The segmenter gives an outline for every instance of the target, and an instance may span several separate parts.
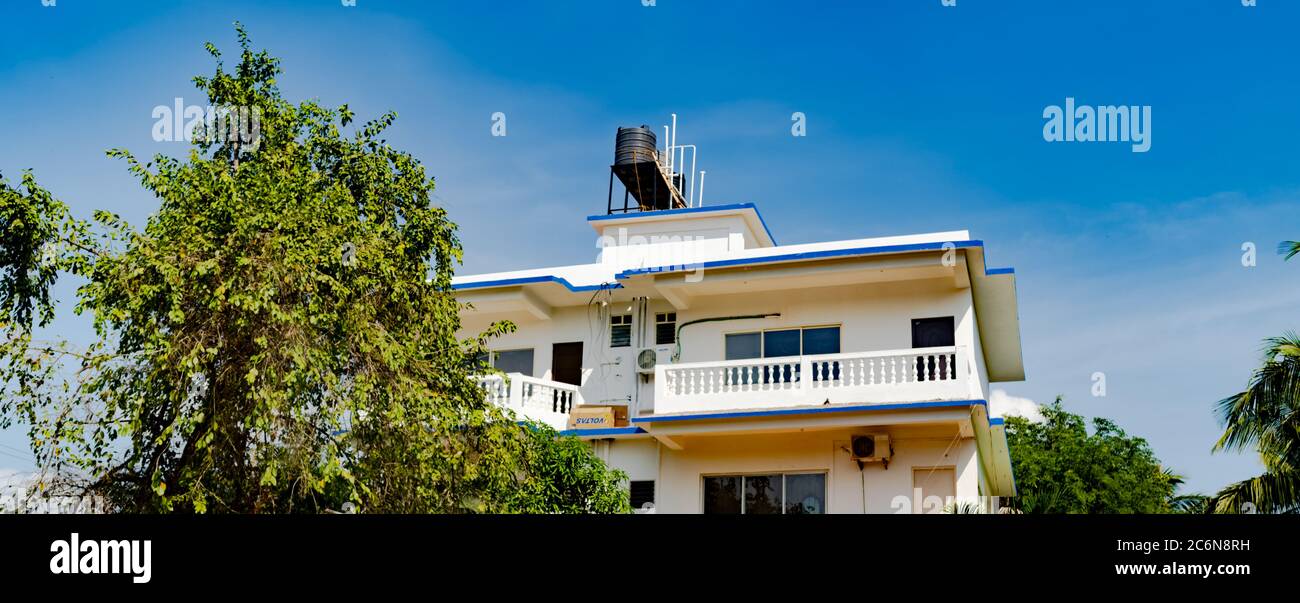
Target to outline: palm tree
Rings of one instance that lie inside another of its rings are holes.
[[[1292,331],[1265,341],[1264,364],[1254,372],[1246,390],[1217,402],[1217,412],[1226,429],[1213,450],[1241,450],[1254,445],[1266,470],[1265,474],[1227,486],[1208,501],[1209,510],[1218,513],[1237,513],[1249,509],[1248,504],[1260,512],[1300,512],[1300,383],[1300,338]],[[1287,261],[1300,254],[1300,241],[1284,241],[1278,245],[1278,252]]]
[[[1251,509],[1247,503],[1260,512],[1294,512],[1300,509],[1300,381],[1300,338],[1292,331],[1284,335],[1266,340],[1264,364],[1254,372],[1246,390],[1217,402],[1217,412],[1226,429],[1213,450],[1241,450],[1254,445],[1267,473],[1227,486],[1210,501],[1210,508],[1217,513],[1236,513]],[[1282,244],[1288,258],[1300,253],[1300,243],[1289,242]]]

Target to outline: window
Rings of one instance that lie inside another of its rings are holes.
[[[775,331],[764,331],[763,336],[763,357],[785,357],[801,355],[801,331],[797,329]]]
[[[676,322],[677,318],[675,313],[656,313],[656,345],[672,344],[676,343]]]
[[[648,508],[653,508],[655,500],[655,481],[651,480],[639,480],[630,482],[630,495],[631,505],[634,510],[640,510]]]
[[[761,357],[761,333],[749,333],[727,334],[725,338],[725,360],[749,359]]]
[[[610,347],[629,347],[631,343],[631,335],[632,315],[612,315],[610,318]]]
[[[825,509],[826,489],[826,475],[821,473],[777,474],[726,476],[704,476],[704,514],[823,514]]]
[[[534,349],[525,349],[494,352],[492,366],[505,373],[520,373],[527,376],[533,376]]]
[[[835,326],[821,327],[808,327],[765,331],[759,332],[726,334],[725,339],[726,360],[785,357],[807,355],[834,354],[840,353],[840,326]],[[814,378],[819,381],[825,375],[832,380],[839,380],[840,367],[838,362],[821,362],[816,368]],[[794,367],[793,381],[799,380],[798,367]],[[792,378],[787,372],[783,377],[786,381]],[[765,384],[769,377],[763,376]],[[733,371],[733,377],[740,373]]]
[[[734,333],[725,335],[726,360],[828,354],[840,353],[840,327],[836,326],[795,328],[746,333]]]

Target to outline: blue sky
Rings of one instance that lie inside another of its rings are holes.
[[[782,244],[967,228],[986,243],[991,266],[1016,266],[1027,381],[1005,385],[1008,393],[1045,403],[1060,393],[1074,413],[1109,417],[1150,441],[1159,457],[1189,478],[1188,490],[1208,492],[1260,469],[1252,455],[1209,454],[1220,429],[1211,414],[1213,402],[1244,387],[1264,337],[1300,327],[1300,263],[1284,264],[1273,251],[1280,240],[1300,238],[1300,166],[1291,141],[1300,127],[1300,80],[1292,74],[1300,3],[1266,0],[1247,8],[1238,0],[1174,0],[1059,2],[1000,0],[831,2],[662,0],[647,8],[638,0],[497,2],[298,1],[144,2],[4,0],[0,62],[0,170],[12,182],[26,167],[85,218],[95,208],[111,209],[139,226],[158,205],[103,150],[121,145],[140,155],[185,153],[184,144],[153,142],[151,110],[178,97],[201,104],[189,78],[213,70],[201,43],[212,40],[234,60],[233,20],[243,21],[255,43],[283,59],[285,96],[352,106],[363,119],[394,109],[400,116],[388,140],[422,158],[438,182],[437,197],[462,227],[467,273],[589,262],[597,250],[584,216],[602,211],[616,126],[663,123],[672,111],[680,114],[680,138],[699,144],[709,203],[756,202]],[[1151,105],[1151,151],[1134,154],[1126,143],[1045,143],[1042,110],[1070,98],[1087,105]],[[22,432],[0,433],[0,468],[30,468]],[[55,329],[77,342],[88,336],[85,320],[63,318]],[[508,137],[491,137],[491,113],[506,113]],[[791,113],[807,115],[807,137],[790,136]],[[1241,266],[1244,242],[1258,245],[1258,266]],[[1091,396],[1092,373],[1106,373],[1107,396]],[[74,282],[59,289],[71,301]]]

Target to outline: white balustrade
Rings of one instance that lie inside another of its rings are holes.
[[[660,365],[656,367],[655,410],[656,414],[760,408],[773,408],[825,404],[905,402],[971,398],[971,366],[965,346],[901,350]]]
[[[519,418],[535,420],[549,425],[559,430],[566,429],[568,416],[572,408],[583,403],[579,387],[568,384],[526,376],[519,373],[511,373],[506,375],[485,375],[478,378],[479,385],[486,391],[487,398],[490,402],[513,410]]]

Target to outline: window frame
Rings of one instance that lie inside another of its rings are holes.
[[[655,312],[655,345],[672,345],[676,343],[676,337],[677,313],[675,310],[670,312]],[[660,325],[673,325],[672,331],[668,341],[660,341],[659,332]]]
[[[738,335],[759,334],[759,355],[757,359],[769,358],[766,354],[766,332],[791,331],[796,330],[800,332],[799,341],[800,353],[795,356],[780,356],[784,357],[799,357],[804,355],[804,342],[803,331],[811,329],[821,329],[834,328],[839,329],[840,349],[843,354],[843,323],[817,323],[813,324],[788,327],[779,327],[754,330],[746,330],[726,331],[722,332],[724,356],[726,348],[726,338],[731,335]]]
[[[609,319],[609,338],[607,344],[610,349],[622,348],[627,348],[632,346],[632,338],[634,322],[632,314],[610,314]],[[622,345],[615,345],[615,327],[626,328],[627,332],[627,343]],[[614,323],[615,319],[622,319],[622,322]]]
[[[781,499],[780,503],[781,515],[787,515],[787,495],[786,478],[790,476],[819,475],[823,477],[822,502],[823,506],[821,514],[829,514],[829,494],[831,490],[830,473],[829,469],[807,469],[809,470],[733,472],[705,473],[700,474],[700,484],[699,513],[705,514],[706,496],[705,480],[709,478],[739,478],[740,515],[747,515],[745,508],[746,503],[745,499],[746,477],[761,477],[777,475],[781,476]]]
[[[488,357],[488,366],[496,370],[497,356],[502,353],[530,351],[533,355],[533,365],[525,376],[533,377],[536,370],[536,347],[517,347],[519,348],[497,349],[489,350]]]

